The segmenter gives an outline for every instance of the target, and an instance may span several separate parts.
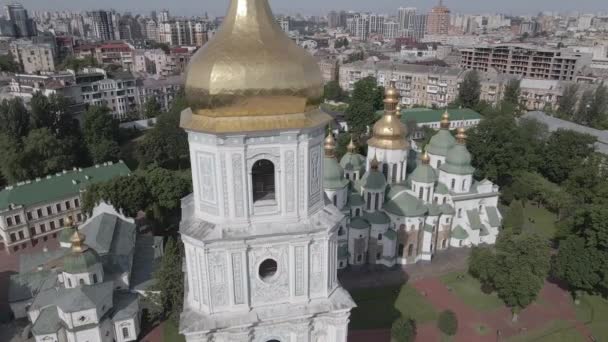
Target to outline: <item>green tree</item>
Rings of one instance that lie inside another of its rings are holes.
[[[580,98],[577,111],[574,117],[574,121],[580,124],[586,125],[590,125],[590,120],[592,116],[591,113],[591,106],[594,98],[594,94],[592,90],[587,90],[583,92]]]
[[[573,171],[581,165],[583,161],[589,157],[593,152],[596,138],[592,136],[568,130],[562,130],[560,129],[550,135],[543,153],[543,162],[540,168],[541,173],[548,179],[553,182],[559,184],[563,183]]]
[[[343,97],[343,92],[338,82],[336,81],[331,81],[324,85],[324,95],[325,99],[332,101],[341,101]]]
[[[392,339],[396,342],[414,342],[416,335],[416,324],[414,320],[402,316],[392,324],[391,331],[391,335]]]
[[[558,253],[554,260],[552,270],[554,276],[566,282],[574,292],[580,291],[591,292],[595,292],[605,272],[602,272],[602,265],[599,261],[604,258],[599,250],[593,247],[588,247],[584,238],[577,236],[571,236],[560,243]]]
[[[475,108],[480,101],[481,89],[481,84],[479,75],[477,71],[473,70],[466,73],[463,81],[460,86],[457,101],[458,104],[466,108]]]
[[[458,327],[458,322],[456,314],[450,310],[446,310],[441,312],[438,318],[437,325],[440,330],[445,334],[449,336],[453,336],[457,333]]]
[[[153,118],[159,115],[161,111],[161,105],[153,95],[146,100],[144,107],[144,114],[146,118]]]
[[[358,81],[354,84],[354,88],[351,96],[353,102],[363,102],[371,104],[373,106],[373,110],[379,110],[383,109],[384,105],[384,87],[377,86],[377,79],[371,76],[368,76]]]
[[[495,257],[493,250],[485,247],[473,247],[468,262],[469,267],[468,272],[474,277],[480,281],[482,285],[488,285],[493,286],[493,280],[497,271]]]
[[[59,95],[53,94],[48,97],[39,92],[34,94],[30,103],[31,120],[33,128],[47,128],[60,139],[69,136],[81,136],[79,124],[69,112],[70,103],[68,99]]]
[[[503,225],[505,229],[510,229],[514,233],[518,234],[522,232],[524,224],[524,209],[521,201],[517,200],[511,202],[509,209],[503,221]]]
[[[159,301],[166,317],[174,321],[178,321],[183,307],[184,285],[182,268],[183,256],[183,248],[181,242],[176,239],[171,237],[167,241],[161,263],[158,269],[154,274],[155,284],[154,289],[160,292],[160,296]]]
[[[355,83],[351,98],[351,102],[346,112],[346,117],[350,132],[356,137],[358,137],[366,133],[368,128],[376,121],[376,111],[383,108],[383,99],[384,87],[377,87],[377,80],[373,77],[366,77]]]
[[[0,163],[0,168],[4,180],[11,184],[19,181],[26,180],[30,177],[27,168],[27,161],[23,153],[23,148],[21,140],[18,139],[6,134],[2,133],[0,135],[0,158],[2,159],[2,163]]]
[[[39,128],[31,131],[23,141],[23,152],[27,167],[29,178],[42,177],[49,174],[68,169],[72,166],[74,162],[71,151],[67,150],[66,146],[62,141],[58,139],[46,128]]]
[[[600,125],[604,123],[607,119],[608,101],[608,92],[605,85],[602,82],[596,89],[592,100],[589,105],[588,116],[587,121],[590,126],[600,128]]]
[[[110,160],[116,161],[120,155],[120,149],[118,144],[119,136],[119,124],[117,120],[112,117],[108,108],[99,106],[92,106],[84,113],[84,138],[92,158],[95,163],[101,163]]]
[[[146,171],[144,175],[151,197],[153,200],[154,212],[157,213],[155,219],[164,223],[166,217],[172,212],[180,209],[181,205],[181,199],[192,191],[191,184],[183,178],[178,176],[172,171],[160,168],[154,168]]]
[[[18,139],[26,136],[30,128],[30,116],[21,98],[14,98],[9,100],[5,99],[0,103],[0,132],[11,136]]]
[[[0,71],[4,72],[8,72],[15,73],[20,71],[21,67],[19,63],[15,62],[13,57],[10,53],[6,55],[0,55]]]
[[[520,101],[520,85],[521,81],[517,79],[511,79],[505,87],[502,102],[510,104],[518,108]]]
[[[558,113],[561,118],[568,120],[572,120],[576,111],[576,107],[578,96],[578,92],[579,88],[576,83],[572,83],[567,85],[564,89],[562,97],[560,97],[558,104]]]
[[[152,200],[145,178],[137,174],[133,174],[128,176],[117,177],[107,182],[93,184],[86,189],[83,200],[83,211],[87,213],[91,213],[94,207],[98,204],[103,201],[112,205],[117,209],[123,212],[123,214],[129,217],[135,217],[139,211],[145,210],[151,204]]]

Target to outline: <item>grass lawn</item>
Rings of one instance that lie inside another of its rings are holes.
[[[166,342],[185,342],[185,339],[183,335],[179,334],[177,325],[172,321],[168,320],[164,322],[163,329],[163,340]]]
[[[441,282],[448,287],[451,288],[453,293],[467,305],[476,310],[483,311],[490,311],[504,306],[503,302],[498,297],[495,293],[489,294],[484,294],[481,290],[481,285],[478,280],[466,273],[460,272],[454,272],[440,277]],[[458,279],[458,276],[463,276],[462,279]]]
[[[534,204],[528,202],[524,209],[525,218],[524,225],[525,229],[528,229],[537,233],[541,236],[547,239],[553,239],[555,235],[556,231],[555,223],[557,219],[557,216],[546,209],[542,207],[540,208]],[[531,218],[534,222],[530,222]]]
[[[509,342],[526,342],[530,341],[541,342],[586,342],[585,338],[572,326],[572,324],[565,321],[557,320],[556,321],[552,321],[540,329],[533,330],[517,335],[506,340]]]
[[[575,305],[575,309],[578,320],[588,325],[594,336],[599,341],[608,341],[608,324],[606,324],[606,319],[608,316],[608,301],[599,296],[592,296],[586,295],[581,298],[579,305]]]
[[[350,292],[358,307],[352,310],[350,320],[350,329],[356,330],[373,329],[390,328],[393,322],[402,314],[416,320],[417,323],[422,323],[436,319],[437,313],[430,303],[420,294],[414,289],[406,284],[401,287],[398,286],[355,290]]]

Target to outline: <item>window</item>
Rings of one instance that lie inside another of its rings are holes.
[[[378,236],[377,240],[380,241],[382,240],[382,234],[378,234]]]
[[[32,220],[33,219],[32,212],[27,212],[27,218],[28,220]]]
[[[456,181],[457,180],[453,179],[451,181],[451,190],[454,190],[455,189],[455,185]]]
[[[16,242],[16,235],[13,233],[10,234],[11,242]]]
[[[81,278],[79,281],[80,285],[85,285],[85,283],[84,279]]]
[[[123,327],[122,330],[123,338],[128,338],[129,336],[129,329],[127,327]]]
[[[446,218],[445,223],[448,224],[450,223],[450,218],[448,218],[450,217]]]
[[[338,231],[338,235],[340,236],[344,235],[344,230],[342,226],[340,226]]]
[[[64,220],[65,219],[61,218],[59,220],[59,227],[64,227]]]
[[[424,188],[420,187],[419,189],[419,193],[418,198],[421,199],[423,198],[423,194]]]
[[[410,244],[408,247],[408,257],[411,257],[413,254],[413,248],[414,248],[413,244]]]
[[[77,222],[81,222],[82,220],[82,215],[83,214],[79,213],[77,215]]]
[[[41,218],[43,215],[42,209],[37,209],[37,218]]]
[[[381,259],[381,252],[378,252],[376,255],[376,259],[378,260]]]
[[[370,210],[371,208],[371,193],[368,192],[367,195],[367,209]]]
[[[65,206],[66,210],[72,209],[71,208],[71,203],[69,201],[65,201]]]
[[[6,220],[6,222],[9,227],[13,225],[13,221],[11,217],[7,217]]]
[[[20,224],[21,222],[21,220],[20,215],[16,215],[14,216],[15,224]]]
[[[93,274],[93,282],[95,285],[98,281],[98,279],[97,274]]]
[[[36,231],[35,228],[31,227],[33,228],[30,228],[30,236],[34,236],[36,235]]]
[[[398,251],[398,255],[399,257],[403,257],[404,250],[404,246],[403,244],[399,244]]]
[[[20,241],[21,240],[25,239],[25,236],[23,231],[19,231],[18,233]]]
[[[252,172],[253,198],[254,202],[261,200],[275,200],[275,170],[274,165],[271,161],[263,159],[258,161],[253,165]]]
[[[458,217],[461,218],[462,216],[462,208],[459,208],[458,211]]]
[[[360,210],[358,207],[355,212],[355,216],[360,216]]]
[[[47,206],[46,208],[47,212],[47,215],[52,215],[52,208],[51,206]]]
[[[337,195],[334,195],[333,198],[333,202],[334,206],[338,207],[337,206]]]
[[[462,181],[462,190],[464,191],[466,188],[466,179]]]
[[[379,197],[379,193],[376,193],[375,196],[375,210],[378,210],[380,201]]]
[[[443,204],[446,204],[447,202],[447,197],[444,197],[442,201]]]
[[[259,275],[262,280],[266,281],[270,279],[276,274],[278,267],[277,263],[275,260],[271,259],[266,259],[260,264],[259,269]]]
[[[434,203],[438,203],[438,198],[439,197],[435,196],[433,202]]]
[[[55,221],[50,221],[49,223],[51,231],[52,230],[56,229],[55,228]]]
[[[80,205],[79,200],[78,198],[77,198],[75,199],[74,200],[74,204],[77,209]]]
[[[72,283],[70,278],[66,279],[68,280],[68,287],[72,287]]]
[[[393,164],[392,169],[392,183],[396,183],[397,179],[397,175],[398,173],[397,168],[397,164]]]
[[[442,243],[442,247],[444,250],[447,246],[447,240],[445,239],[443,239]]]
[[[40,224],[40,230],[42,233],[46,232],[46,229],[45,224]]]
[[[56,203],[56,208],[57,212],[61,212],[61,205],[59,202],[57,205]]]
[[[388,168],[389,168],[388,164],[384,163],[382,165],[382,172],[385,177],[385,179],[388,179]]]
[[[360,253],[357,257],[357,262],[361,262],[362,260],[362,256]]]

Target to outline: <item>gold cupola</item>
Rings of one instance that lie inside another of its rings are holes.
[[[275,20],[267,0],[231,0],[227,15],[214,37],[193,56],[187,70],[185,86],[186,100],[191,109],[183,112],[180,125],[187,130],[215,133],[246,132],[285,129],[298,129],[318,126],[329,122],[332,118],[319,110],[323,89],[322,73],[313,57],[287,37]]]
[[[324,144],[325,156],[333,158],[335,155],[336,143],[332,133],[330,131],[324,141]]]
[[[399,102],[399,97],[397,89],[395,87],[395,82],[391,80],[389,87],[387,87],[385,91],[384,108],[384,113],[381,119],[376,122],[373,128],[373,137],[367,142],[370,146],[382,149],[397,150],[408,149],[409,145],[406,139],[407,131],[406,126],[402,123],[397,115],[396,109]]]

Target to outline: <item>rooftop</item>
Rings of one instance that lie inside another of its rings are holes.
[[[444,109],[438,110],[434,110],[423,108],[413,108],[402,111],[401,121],[405,123],[409,121],[414,121],[419,124],[426,123],[440,122],[441,118],[445,111]],[[448,111],[450,114],[450,121],[473,120],[479,120],[483,117],[478,113],[470,109],[453,109]]]

